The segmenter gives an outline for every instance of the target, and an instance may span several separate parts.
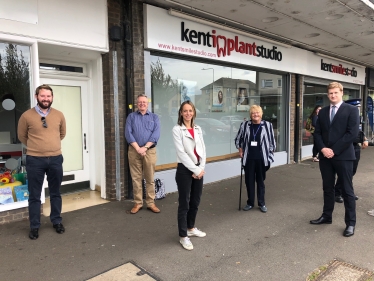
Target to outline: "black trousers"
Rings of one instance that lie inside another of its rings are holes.
[[[316,141],[314,137],[314,133],[312,134],[313,136],[313,146],[312,151],[313,157],[317,157],[318,153],[318,148],[316,144]]]
[[[353,176],[355,175],[357,170],[358,164],[360,160],[361,147],[359,146],[354,146],[355,152],[356,160],[354,160],[353,165]],[[340,179],[339,180],[339,176],[338,178],[335,185],[335,196],[342,196],[342,183]]]
[[[178,200],[179,203],[178,208],[178,229],[180,237],[187,237],[187,228],[190,229],[194,228],[199,205],[203,187],[203,177],[199,180],[192,177],[193,173],[182,164],[178,163],[175,180],[176,179],[179,197]]]
[[[62,201],[60,193],[60,188],[63,176],[63,169],[62,165],[64,156],[38,157],[26,155],[26,165],[28,181],[29,199],[29,212],[30,228],[39,228],[40,226],[41,200],[40,200],[45,173],[47,176],[48,185],[50,196],[50,204],[51,206],[50,219],[53,224],[57,224],[61,223],[62,219],[61,217]]]
[[[246,185],[248,198],[247,203],[249,205],[254,206],[255,192],[255,181],[257,184],[257,196],[258,206],[265,206],[265,186],[264,182],[266,178],[266,168],[264,164],[262,159],[248,159],[244,168],[245,174],[245,183]]]
[[[321,157],[319,164],[321,174],[323,183],[323,193],[324,201],[323,212],[322,216],[328,219],[332,219],[332,214],[334,209],[335,199],[335,178],[336,174],[341,181],[342,195],[344,200],[345,212],[345,220],[346,226],[355,226],[356,222],[356,205],[355,196],[353,190],[352,182],[353,172],[353,164],[354,160],[348,160],[342,161]]]

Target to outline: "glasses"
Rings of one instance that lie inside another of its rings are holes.
[[[46,118],[45,117],[41,117],[41,121],[43,122],[43,127],[46,128],[48,127],[46,122]]]

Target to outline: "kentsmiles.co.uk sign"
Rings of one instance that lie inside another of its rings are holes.
[[[197,31],[193,29],[186,28],[185,24],[182,20],[181,25],[181,41],[184,41],[188,43],[200,45],[207,46],[211,48],[216,48],[217,56],[220,57],[230,56],[232,52],[236,52],[242,54],[250,55],[263,58],[272,60],[281,61],[282,59],[282,53],[278,51],[276,46],[274,46],[270,49],[265,47],[262,45],[260,46],[255,43],[257,42],[250,43],[239,41],[239,36],[234,36],[234,38],[227,38],[226,36],[217,34],[217,31],[213,29],[213,30],[206,32]]]
[[[345,67],[342,66],[342,64],[336,65],[335,65],[331,63],[325,63],[322,58],[321,61],[321,70],[339,74],[347,76],[357,77],[358,72],[356,71],[354,67],[352,67],[352,69]]]
[[[341,65],[338,60],[330,59],[327,64],[320,55],[295,47],[281,45],[256,38],[237,33],[204,24],[190,20],[177,17],[168,14],[167,10],[149,5],[144,4],[144,48],[147,50],[153,50],[187,56],[191,56],[195,57],[199,60],[212,60],[243,65],[243,69],[250,67],[255,67],[272,70],[311,76],[327,79],[333,81],[338,81],[359,84],[364,84],[365,78],[365,68],[358,66],[354,67],[348,63]]]

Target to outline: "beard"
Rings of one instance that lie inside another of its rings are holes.
[[[40,101],[38,100],[37,102],[39,107],[42,109],[49,109],[52,104],[52,100],[51,102],[47,101],[42,101],[44,100]],[[47,106],[43,104],[43,102],[47,102],[48,104]]]

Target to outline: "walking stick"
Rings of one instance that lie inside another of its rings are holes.
[[[241,175],[240,184],[240,188],[239,203],[239,209],[238,209],[240,212],[241,208],[241,203],[242,187],[242,179],[243,171],[242,158],[241,160]]]

